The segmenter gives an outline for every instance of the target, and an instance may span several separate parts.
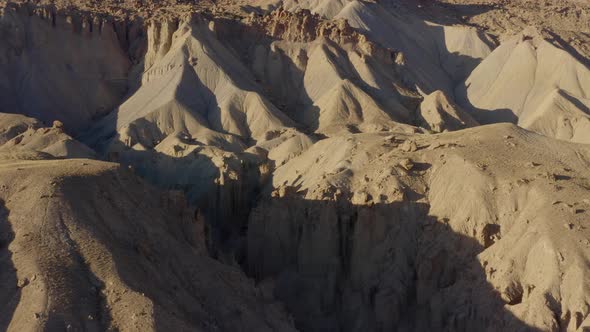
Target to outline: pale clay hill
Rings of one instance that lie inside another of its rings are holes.
[[[43,0],[0,2],[0,331],[584,331],[590,328],[590,235],[587,223],[590,219],[590,5],[587,1],[409,0],[106,1]]]

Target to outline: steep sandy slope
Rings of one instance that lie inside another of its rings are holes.
[[[299,328],[311,331],[330,330],[487,331],[510,330],[576,331],[588,325],[588,233],[585,224],[590,206],[588,200],[590,150],[587,146],[557,141],[503,123],[439,135],[377,135],[361,134],[323,140],[273,172],[271,193],[261,200],[250,216],[248,232],[248,264],[250,273],[272,287],[293,313]]]
[[[279,129],[290,124],[290,120],[271,104],[258,92],[253,78],[237,58],[216,39],[203,18],[196,17],[181,21],[177,28],[177,22],[154,23],[148,30],[148,52],[144,61],[145,67],[140,88],[132,95],[114,112],[102,122],[107,130],[112,130],[110,122],[114,122],[123,142],[130,147],[138,143],[149,149],[170,134],[184,132],[196,136],[204,136],[207,140],[211,136],[228,141],[226,147],[236,141],[231,136],[239,138],[246,142],[263,138],[267,131]]]
[[[46,154],[53,157],[64,158],[95,158],[96,154],[93,150],[76,140],[64,132],[64,127],[62,123],[58,121],[54,122],[53,127],[44,127],[38,120],[17,114],[0,113],[0,128],[3,128],[0,133],[0,154],[14,154],[34,152]]]
[[[30,129],[15,137],[0,147],[0,152],[19,152],[34,151],[46,153],[54,157],[63,158],[96,158],[97,155],[95,151],[64,133],[63,128],[59,127],[41,127],[43,128]]]
[[[354,125],[361,128],[365,125],[374,125],[379,124],[381,128],[394,127],[394,123],[388,124],[392,120],[382,109],[380,105],[376,104],[370,96],[347,80],[339,80],[335,85],[327,84],[323,85],[333,87],[316,100],[313,106],[319,108],[319,117],[315,121],[315,117],[305,122],[310,123],[317,121],[318,131],[324,133],[332,133],[331,127],[340,128],[347,125],[351,126]],[[311,80],[318,81],[312,78]]]
[[[0,144],[3,144],[24,132],[30,128],[36,128],[41,126],[38,120],[31,118],[18,114],[0,113]]]
[[[241,26],[221,20],[210,21],[198,15],[180,20],[152,24],[147,32],[148,46],[140,86],[119,108],[97,124],[91,134],[90,142],[105,139],[117,134],[110,149],[120,150],[122,145],[136,149],[152,149],[169,136],[183,133],[204,144],[214,142],[216,146],[229,151],[237,151],[255,142],[265,140],[269,133],[295,125],[279,108],[308,130],[326,133],[342,130],[350,125],[369,130],[377,125],[382,128],[402,128],[401,122],[410,122],[410,112],[405,105],[415,104],[416,95],[403,89],[395,71],[391,52],[368,42],[364,36],[353,33],[349,27],[340,27],[334,24],[323,24],[310,14],[292,15],[286,12],[278,11],[271,14],[276,24],[270,31],[264,31],[262,22],[250,21]],[[316,20],[307,26],[309,35],[296,36],[289,34],[297,30],[298,24]],[[283,41],[272,42],[272,38],[286,39]]]
[[[466,0],[457,5],[428,1],[283,0],[141,1],[40,0],[43,7],[0,5],[0,111],[26,114],[0,114],[0,313],[0,330],[167,330],[288,331],[294,327],[275,300],[282,301],[299,329],[307,331],[581,331],[590,328],[588,278],[590,234],[584,223],[590,218],[590,151],[587,145],[563,141],[589,143],[588,70],[578,56],[546,32],[521,31],[523,26],[512,8],[524,8],[529,0],[493,7]],[[520,34],[497,47],[477,22],[502,25],[505,19]],[[67,134],[71,133],[98,150],[100,157],[121,164],[55,158],[94,157],[94,153]],[[165,194],[139,181],[131,172],[160,187],[179,191]],[[508,15],[495,23],[488,20],[487,11]],[[478,125],[509,120],[536,133],[508,124]],[[585,13],[572,12],[572,22],[584,21]],[[477,26],[459,25],[466,20]]]
[[[278,9],[262,17],[250,16],[243,27],[228,27],[227,22],[215,21],[217,35],[221,40],[229,42],[251,70],[258,81],[271,97],[272,101],[290,117],[310,130],[330,135],[348,126],[359,127],[363,131],[370,131],[370,127],[377,125],[386,128],[401,128],[400,123],[408,123],[412,120],[410,115],[417,102],[418,94],[404,83],[397,60],[401,54],[372,41],[367,36],[354,30],[345,20],[329,21],[304,9],[291,12]]]
[[[163,187],[185,190],[191,202],[200,207],[202,216],[217,228],[210,233],[213,242],[217,242],[230,235],[216,235],[217,229],[224,229],[224,224],[238,225],[243,222],[256,195],[255,191],[265,170],[266,156],[271,150],[279,148],[286,153],[272,158],[283,161],[307,146],[311,139],[291,127],[294,123],[267,99],[253,76],[231,49],[217,38],[215,31],[217,27],[199,14],[176,21],[153,22],[147,32],[148,49],[143,65],[145,69],[141,76],[141,84],[118,109],[95,125],[92,131],[84,136],[85,140],[98,147],[106,158],[132,166],[144,177]],[[265,145],[263,156],[244,150],[253,145]],[[224,203],[234,208],[221,209]]]
[[[461,26],[444,26],[424,21],[413,13],[395,4],[358,1],[333,1],[299,1],[295,3],[285,0],[285,7],[294,10],[298,8],[306,8],[331,18],[347,19],[351,26],[366,34],[373,40],[387,47],[403,53],[407,69],[405,73],[406,79],[416,84],[427,93],[441,90],[452,96],[453,92],[453,83],[464,78],[478,63],[490,53],[492,44],[488,37],[472,28]]]
[[[206,256],[202,243],[202,232],[180,194],[161,193],[144,184],[127,171],[122,171],[118,165],[86,160],[56,161],[25,161],[13,160],[0,163],[0,225],[2,237],[0,243],[0,305],[3,313],[0,317],[0,329],[11,331],[35,330],[136,331],[176,330],[181,331],[263,331],[291,331],[289,322],[279,308],[271,304],[265,304],[260,292],[239,271],[216,262]]]
[[[468,75],[475,66],[491,52],[491,42],[488,37],[475,29],[463,26],[444,26],[421,20],[412,13],[396,6],[392,8],[380,5],[354,1],[349,4],[337,17],[348,19],[354,27],[366,32],[373,39],[393,49],[402,51],[405,55],[408,69],[408,74],[425,92],[432,92],[436,90],[442,90],[448,93],[452,93],[449,89],[450,85]]]
[[[590,133],[589,128],[590,122],[590,100],[574,96],[563,90],[555,89],[547,95],[543,103],[539,105],[535,113],[520,122],[521,126],[550,137],[582,143],[590,143]]]
[[[190,200],[200,207],[203,218],[217,227],[210,233],[215,243],[240,234],[231,234],[247,221],[247,214],[256,197],[257,189],[269,174],[273,163],[282,164],[301,153],[317,140],[315,132],[331,136],[346,132],[396,130],[411,133],[419,129],[401,122],[411,122],[410,110],[418,101],[417,94],[403,86],[396,72],[392,51],[377,46],[341,22],[325,22],[305,11],[295,14],[278,10],[263,18],[251,17],[238,24],[222,18],[210,20],[198,14],[178,21],[154,22],[147,31],[148,48],[140,85],[119,108],[98,123],[84,138],[94,146],[98,146],[107,158],[135,167],[138,173],[162,187],[184,189]],[[302,130],[291,128],[296,122]],[[228,204],[232,209],[219,209]]]
[[[476,26],[503,40],[510,37],[528,27],[532,26],[542,31],[543,35],[552,43],[568,51],[580,61],[588,65],[590,64],[590,26],[588,22],[590,18],[590,3],[586,0],[521,0],[515,1],[493,0],[441,0],[430,10],[423,8],[422,12],[427,11],[436,16],[452,16],[467,24]],[[445,14],[441,15],[441,8]]]
[[[184,15],[177,13],[150,23],[143,32],[140,18],[130,18],[126,21],[47,7],[8,5],[3,11],[4,86],[3,109],[35,117],[48,124],[57,119],[63,121],[69,132],[93,137],[85,141],[95,144],[119,135],[114,139],[125,146],[151,149],[169,135],[185,133],[203,142],[214,142],[223,149],[235,151],[263,138],[266,132],[294,125],[293,120],[311,131],[330,133],[352,126],[368,130],[376,126],[398,128],[400,123],[412,122],[410,114],[417,102],[417,93],[403,83],[404,78],[394,62],[400,55],[371,41],[342,21],[325,21],[306,12],[290,13],[278,9],[259,21],[255,15],[236,24],[235,20],[198,14]],[[89,132],[82,130],[117,105],[128,88],[132,89],[122,103]],[[130,58],[138,62],[145,43],[147,50],[140,62],[131,68]],[[343,104],[338,101],[341,96],[349,99]]]
[[[127,88],[127,72],[130,65],[129,58],[121,49],[114,23],[100,18],[74,14],[70,15],[57,15],[46,9],[31,9],[26,7],[8,6],[0,14],[0,112],[16,112],[39,119],[47,124],[51,124],[53,120],[61,120],[69,130],[75,132],[88,125],[93,118],[107,113],[119,103]]]
[[[512,122],[527,128],[534,122],[544,121],[544,126],[554,123],[554,128],[542,130],[544,134],[556,133],[560,125],[548,115],[549,119],[541,119],[544,109],[551,106],[547,104],[556,89],[563,90],[573,102],[569,108],[576,111],[569,112],[569,117],[576,113],[574,121],[584,121],[588,115],[582,100],[588,98],[590,91],[590,70],[567,52],[556,47],[546,41],[534,30],[527,30],[504,43],[479,65],[465,82],[457,87],[457,96],[460,104],[472,113],[481,123]],[[577,141],[589,142],[587,137],[582,137],[579,133],[576,138]],[[558,110],[553,107],[552,113]]]

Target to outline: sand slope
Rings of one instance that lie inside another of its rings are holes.
[[[199,237],[202,230],[194,223],[181,195],[161,193],[144,184],[127,171],[121,171],[117,165],[86,160],[71,161],[3,162],[0,168],[2,182],[0,227],[3,235],[0,249],[2,313],[0,327],[12,331],[39,329],[59,330],[68,329],[95,331],[114,329],[123,331],[146,330],[290,330],[288,321],[278,308],[264,304],[259,291],[235,269],[217,263],[206,256]]]
[[[456,93],[460,104],[472,113],[474,117],[482,123],[505,122],[517,123],[526,128],[539,128],[532,123],[545,121],[545,128],[550,120],[540,120],[543,114],[550,116],[546,108],[551,108],[553,114],[557,109],[548,105],[550,99],[555,99],[556,90],[562,90],[574,101],[570,109],[578,108],[574,121],[585,121],[585,112],[576,105],[583,105],[590,92],[590,70],[571,55],[542,39],[535,30],[527,30],[504,43],[479,65],[465,82],[457,87]],[[573,135],[557,134],[560,125],[555,123],[552,129],[544,128],[540,132],[568,139]],[[578,136],[577,141],[589,142],[584,138]]]
[[[38,4],[0,4],[0,310],[0,330],[249,331],[578,331],[590,328],[589,285],[590,234],[586,226],[590,211],[590,122],[589,74],[579,41],[559,38],[579,35],[583,44],[585,26],[562,32],[588,16],[582,3],[547,1],[510,2],[470,0],[413,1],[297,0],[141,1],[40,0]],[[525,29],[524,19],[543,30]],[[110,162],[73,158],[101,158]]]
[[[44,127],[40,121],[17,114],[0,113],[0,124],[3,129],[0,133],[0,151],[4,156],[32,153],[41,153],[49,156],[61,158],[96,158],[95,151],[76,140],[64,132],[64,128],[62,122],[55,122],[53,127]]]
[[[123,137],[118,139],[128,146],[132,146],[138,143],[151,149],[169,135],[181,132],[210,139],[214,137],[226,140],[226,147],[232,144],[232,136],[240,138],[245,142],[262,138],[267,131],[278,129],[290,124],[290,120],[265,99],[256,89],[253,79],[229,50],[219,43],[208,29],[206,23],[199,19],[187,20],[174,30],[175,22],[154,23],[148,32],[148,51],[141,86],[114,112],[99,124],[99,129],[107,134],[114,129]]]
[[[408,69],[407,78],[418,84],[422,90],[428,93],[439,90],[452,94],[453,82],[464,77],[484,58],[491,52],[488,39],[476,30],[465,27],[447,27],[423,21],[411,13],[398,8],[389,8],[379,4],[357,1],[350,1],[333,17],[346,19],[354,27],[366,33],[369,37],[385,46],[404,53]],[[310,3],[312,10],[318,10]],[[303,6],[307,3],[303,2],[298,6]],[[335,3],[334,0],[326,3]]]
[[[587,195],[589,150],[587,146],[557,141],[503,123],[438,135],[413,136],[360,134],[323,140],[274,171],[273,186],[250,215],[248,259],[251,272],[260,278],[274,281],[277,294],[298,317],[297,325],[313,331],[344,325],[344,330],[389,328],[411,330],[516,330],[534,328],[545,331],[562,328],[573,331],[588,325],[586,280],[589,249],[584,221],[589,217]],[[318,292],[324,288],[336,288],[339,292]],[[407,311],[419,313],[416,317],[404,315]],[[294,284],[306,295],[291,290]],[[339,303],[332,306],[319,303]]]

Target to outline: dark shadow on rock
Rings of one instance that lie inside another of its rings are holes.
[[[590,108],[580,101],[580,100],[573,96],[568,93],[563,92],[565,93],[560,93],[560,95],[573,104],[580,110],[590,116]]]
[[[560,175],[558,174],[554,176],[557,181],[565,181],[570,180],[573,178],[570,176],[564,175]]]
[[[0,199],[0,313],[0,331],[6,331],[12,319],[14,313],[20,301],[21,295],[21,291],[17,286],[17,280],[16,269],[12,260],[12,253],[8,247],[14,239],[15,235],[11,225],[8,219],[9,212],[5,206],[4,202]]]
[[[154,311],[148,310],[139,302],[136,307],[125,308],[133,320],[141,323],[138,328],[146,327],[146,322],[152,322],[156,331],[192,330],[215,331],[254,331],[277,330],[276,322],[281,316],[264,316],[270,312],[251,282],[237,268],[224,265],[210,258],[202,243],[202,227],[190,212],[183,195],[163,192],[135,178],[129,170],[120,170],[125,175],[105,174],[104,181],[111,179],[118,185],[107,185],[99,181],[89,183],[82,177],[68,178],[64,184],[64,195],[86,197],[89,203],[76,206],[73,217],[109,255],[117,276],[124,283],[113,289],[120,291],[123,285],[135,293],[130,299],[140,295],[147,300]],[[117,295],[128,302],[124,297],[126,290]]]
[[[400,1],[389,1],[395,5],[395,3],[401,3],[405,6],[410,6],[413,10],[413,12],[417,14],[422,18],[431,22],[443,25],[450,25],[465,24],[466,18],[477,16],[495,10],[499,9],[502,7],[492,4],[462,4],[452,3],[435,0],[404,0]]]
[[[408,201],[362,206],[354,205],[347,201],[323,201],[284,197],[262,199],[251,214],[248,233],[248,273],[257,280],[274,283],[275,296],[284,302],[295,318],[297,327],[303,331],[482,331],[486,330],[537,331],[508,312],[500,296],[486,280],[486,275],[476,256],[485,248],[475,239],[454,232],[442,221],[428,215],[428,204]]]
[[[181,79],[174,95],[175,100],[169,100],[183,106],[187,116],[204,127],[228,135],[232,135],[223,130],[221,111],[213,92],[204,85],[187,61],[183,66]],[[108,145],[122,127],[128,126],[132,141],[126,143],[133,145],[139,143],[148,148],[152,148],[168,135],[155,121],[150,122],[144,119],[151,114],[145,114],[141,117],[132,120],[128,123],[120,123],[120,119],[122,110],[120,106],[98,121],[85,133],[78,138],[82,141],[102,153],[108,149]],[[153,110],[153,113],[160,112],[171,105],[166,104]],[[125,100],[132,98],[135,92],[128,95]],[[154,94],[151,98],[156,99],[160,94]],[[152,100],[148,100],[145,105],[149,105]],[[173,128],[179,131],[185,128]],[[163,88],[170,88],[164,84]]]
[[[267,166],[271,170],[274,166],[267,160],[262,160],[257,156],[244,152],[229,156],[223,161],[224,165],[216,165],[208,155],[201,153],[205,147],[197,147],[194,151],[178,157],[174,157],[154,151],[144,151],[128,150],[118,155],[117,161],[126,167],[132,167],[136,174],[162,189],[171,190],[176,190],[184,192],[189,203],[196,208],[196,217],[199,223],[203,225],[205,233],[205,239],[209,253],[212,257],[228,264],[242,264],[245,258],[241,256],[244,252],[244,242],[249,214],[256,201],[263,182],[267,181],[269,174],[263,174],[261,166]],[[230,167],[224,171],[224,166]],[[195,234],[187,234],[191,237]]]
[[[176,158],[150,151],[127,151],[121,162],[135,167],[137,173],[151,182],[164,188],[184,190],[199,209],[196,219],[204,219],[209,251],[212,256],[228,263],[226,251],[255,278],[276,280],[276,295],[289,307],[301,328],[308,331],[389,330],[478,330],[489,318],[484,308],[488,306],[510,318],[499,296],[485,281],[485,273],[475,258],[483,246],[474,240],[453,232],[428,214],[428,205],[411,201],[376,205],[369,207],[352,205],[348,202],[311,201],[294,198],[276,198],[262,199],[253,211],[260,188],[260,173],[253,169],[245,169],[245,177],[220,181],[219,167],[208,159],[195,167],[191,156]],[[152,233],[151,237],[136,237],[134,249],[144,255],[139,264],[131,266],[120,260],[116,263],[122,278],[137,291],[145,294],[156,302],[155,322],[164,331],[167,325],[166,314],[161,310],[169,303],[159,303],[163,292],[170,292],[180,300],[174,304],[181,310],[175,314],[180,319],[198,324],[207,319],[194,308],[181,307],[177,303],[193,303],[199,294],[180,290],[191,289],[194,275],[189,271],[196,266],[178,262],[187,255],[160,255]],[[251,74],[233,82],[239,87],[248,90],[264,88]],[[475,281],[478,288],[466,294],[469,304],[464,303],[456,290]],[[189,270],[167,271],[169,279],[155,267],[185,266]],[[507,319],[511,325],[497,326],[517,329],[531,329],[516,319]],[[427,27],[425,23],[423,29],[437,29],[438,40],[444,44],[444,34],[441,27]],[[190,248],[190,234],[179,238],[184,248]],[[154,276],[154,280],[144,284],[136,275]],[[184,173],[185,178],[174,183],[172,173]],[[284,111],[293,118],[300,105]],[[108,131],[114,136],[116,121],[112,121]],[[153,164],[155,158],[160,165],[175,166],[168,169]],[[469,68],[475,66],[473,59],[467,59]],[[175,230],[173,234],[196,230]],[[285,67],[292,69],[296,66],[291,63]],[[144,252],[146,247],[156,252]],[[128,254],[126,250],[114,248]]]
[[[8,6],[14,14],[21,16],[16,25],[11,26],[12,19],[6,19],[0,28],[4,45],[8,46],[9,56],[3,64],[3,74],[8,82],[19,81],[19,85],[3,86],[0,102],[7,110],[35,118],[50,126],[55,119],[64,122],[68,134],[80,134],[96,118],[108,112],[122,100],[128,89],[127,80],[128,66],[125,55],[132,59],[130,38],[135,37],[131,30],[134,23],[136,29],[142,22],[127,22],[105,17],[105,24],[111,24],[114,35],[112,40],[107,41],[107,35],[99,36],[100,32],[96,30],[82,28],[83,21],[92,20],[94,13],[80,9],[76,10],[76,15],[71,15],[72,8],[57,10],[54,5],[42,6],[52,14],[44,18],[34,2],[19,4],[13,1],[8,1]],[[113,63],[107,61],[110,42],[121,45],[117,54],[110,59]],[[63,44],[66,53],[59,55],[54,52],[60,48],[48,48],[46,44]],[[83,49],[88,46],[95,48],[94,52]],[[67,17],[69,29],[63,26]],[[46,27],[38,26],[42,22]],[[56,25],[56,19],[61,22]]]
[[[461,106],[481,124],[506,123],[518,124],[518,117],[511,109],[499,109],[489,110],[476,107],[472,104],[468,97],[468,91],[469,86],[462,82],[455,90],[456,99],[456,103]]]
[[[553,32],[549,30],[543,31],[547,33],[552,37],[548,40],[556,46],[564,50],[574,57],[578,61],[583,64],[586,68],[590,69],[590,59],[579,53],[579,51],[570,44],[558,35]]]
[[[24,302],[29,304],[38,302],[42,305],[43,311],[35,314],[40,319],[39,326],[42,330],[53,331],[100,331],[107,330],[111,325],[112,319],[104,290],[106,280],[99,279],[93,269],[97,265],[91,265],[92,254],[88,254],[88,246],[92,246],[92,241],[81,241],[80,232],[79,226],[86,222],[91,223],[96,216],[89,216],[81,220],[76,220],[67,212],[87,209],[84,199],[90,200],[92,196],[87,193],[81,201],[76,193],[69,195],[72,205],[67,206],[59,192],[55,196],[45,197],[50,202],[45,206],[44,214],[38,216],[39,229],[23,246],[22,251],[28,253],[38,265],[42,286],[42,292],[28,291],[28,298],[23,298]],[[42,295],[43,299],[38,299],[34,297]],[[40,252],[42,250],[53,252],[52,253]],[[90,185],[88,191],[92,190]],[[94,194],[98,194],[98,189]]]
[[[216,95],[200,78],[194,70],[192,61],[199,61],[199,59],[185,59],[182,70],[182,78],[176,87],[171,106],[167,104],[153,110],[153,114],[169,107],[179,108],[176,104],[181,105],[186,115],[203,127],[234,138],[248,146],[254,145],[255,141],[247,124],[248,120],[245,112],[239,112],[233,106],[225,110],[235,120],[239,132],[228,132],[225,128],[224,119],[228,114],[223,114]],[[268,96],[265,89],[248,69],[239,56],[240,53],[222,41],[218,44],[216,42],[208,43],[208,39],[214,38],[214,35],[200,35],[195,31],[193,37],[213,46],[207,51],[213,53],[208,57],[229,76],[229,80],[241,91],[258,93],[270,109],[274,111],[273,115],[280,119],[287,127],[299,127],[296,121],[284,114],[285,108],[275,100],[266,101]],[[170,127],[166,133],[155,123],[149,123],[140,119],[133,119],[127,123],[121,123],[121,107],[119,106],[89,129],[79,137],[81,141],[101,152],[106,152],[109,142],[117,135],[117,131],[126,125],[133,129],[138,126],[137,132],[146,133],[151,133],[153,137],[144,138],[140,135],[127,145],[139,143],[148,148],[152,148],[164,138],[170,134]],[[242,25],[230,20],[218,19],[218,24],[232,30]],[[133,97],[137,90],[132,90],[126,97],[123,103]],[[259,39],[244,39],[255,46]],[[216,33],[223,37],[224,29],[220,28]],[[182,131],[187,129],[176,126],[173,130]],[[154,99],[159,96],[159,92],[150,97]],[[230,142],[225,142],[224,147],[231,146]],[[151,99],[144,103],[147,107],[150,103]],[[162,89],[171,88],[165,84]],[[149,117],[150,114],[143,114],[142,117]],[[205,24],[202,22],[194,22],[194,24]],[[233,147],[227,150],[236,151]],[[198,20],[203,18],[194,18]]]
[[[217,19],[220,27],[217,32],[217,36],[222,43],[232,50],[241,63],[252,72],[253,80],[259,91],[278,109],[289,117],[297,128],[305,132],[314,132],[318,125],[318,118],[307,119],[303,116],[307,113],[319,113],[319,108],[315,107],[303,87],[304,73],[281,48],[271,46],[277,39],[267,35],[261,31],[241,23],[229,20]],[[256,53],[262,50],[265,52],[269,62],[275,64],[272,69],[280,68],[281,72],[271,71],[271,67],[265,67],[263,72],[256,72],[254,62]],[[272,79],[278,77],[283,78],[282,84],[278,84]],[[307,53],[302,60],[307,62]],[[286,82],[283,80],[291,80]]]
[[[245,66],[254,74],[256,83],[273,104],[295,122],[295,126],[303,132],[310,134],[318,130],[320,126],[320,108],[314,105],[314,101],[305,89],[304,82],[309,54],[302,47],[299,57],[301,64],[296,64],[291,56],[287,55],[284,50],[272,43],[282,41],[248,25],[219,20],[221,27],[217,33],[218,38],[237,54],[241,54],[240,59]],[[323,45],[318,46],[331,63],[335,64],[332,69],[337,72],[338,76],[349,82],[368,95],[379,105],[389,102],[393,99],[399,100],[399,109],[389,109],[383,106],[381,108],[393,121],[408,122],[409,118],[408,113],[415,109],[418,98],[404,95],[394,87],[385,91],[368,84],[361,79],[361,75],[355,69],[347,52],[335,42],[326,38]],[[386,67],[376,65],[376,59],[369,57],[364,58],[373,77],[378,80],[378,85],[390,87],[393,83],[380,80],[383,73],[375,72]],[[261,73],[254,60],[258,60],[263,49],[268,64]],[[396,75],[394,66],[390,66],[387,74],[393,79]],[[403,83],[399,79],[395,84],[403,87]],[[323,37],[317,36],[317,41]]]
[[[384,46],[403,53],[406,65],[402,66],[399,74],[410,83],[417,84],[422,91],[428,94],[438,90],[445,92],[450,97],[454,97],[454,87],[469,75],[474,68],[479,64],[480,60],[467,55],[458,54],[447,49],[445,32],[443,26],[429,24],[425,21],[450,26],[461,24],[463,20],[457,11],[470,12],[472,16],[494,9],[489,6],[461,5],[442,4],[435,1],[392,1],[379,3],[364,3],[367,7],[375,13],[381,13],[379,6],[387,8],[388,14],[370,14],[376,17],[367,23],[367,29],[360,29],[373,40]],[[493,41],[479,33],[485,43],[493,49],[495,46]],[[383,28],[396,30],[395,34],[385,34],[372,31],[383,31]]]

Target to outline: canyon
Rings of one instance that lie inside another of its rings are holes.
[[[0,312],[0,330],[139,331],[584,331],[590,328],[590,229],[590,43],[590,5],[587,1],[423,0],[273,0],[163,1],[17,0],[0,2]]]

